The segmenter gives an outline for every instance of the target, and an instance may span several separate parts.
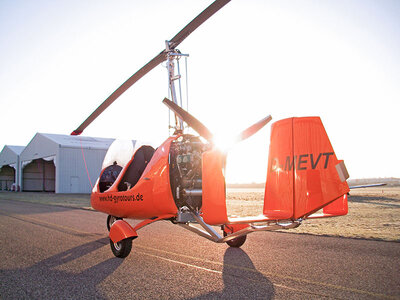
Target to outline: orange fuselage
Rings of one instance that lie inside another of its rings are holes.
[[[172,195],[171,190],[169,168],[169,153],[171,142],[180,136],[172,136],[165,141],[155,152],[145,169],[139,180],[131,189],[124,191],[119,191],[118,186],[131,162],[125,166],[112,186],[104,192],[100,192],[99,186],[99,182],[96,183],[91,196],[91,204],[94,209],[118,217],[123,218],[146,219],[162,215],[169,214],[176,215],[178,210]]]

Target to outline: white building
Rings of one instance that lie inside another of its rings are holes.
[[[21,153],[25,147],[23,146],[18,146],[6,145],[0,153],[0,190],[10,190],[13,184],[19,185],[18,179],[19,177],[19,157]]]
[[[21,153],[19,166],[20,170],[19,177],[19,181],[22,191],[43,191],[61,193],[90,193],[100,173],[103,160],[108,149],[114,139],[88,137],[53,134],[37,133]]]

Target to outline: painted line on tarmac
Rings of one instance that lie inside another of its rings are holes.
[[[159,259],[173,263],[182,265],[184,266],[193,268],[208,272],[215,273],[222,275],[223,271],[216,270],[208,268],[198,266],[193,264],[185,263],[181,261],[171,259],[156,255],[145,252],[137,251],[136,253],[142,254]],[[296,288],[290,287],[280,284],[273,283],[274,287],[277,287],[286,289],[294,291],[300,293],[310,294],[320,296],[331,298],[334,298],[334,297],[330,295],[314,292],[303,290]],[[259,283],[258,282],[260,281],[249,278],[246,278],[246,280]],[[340,298],[335,298],[336,299],[342,299]]]
[[[293,277],[294,276],[281,275],[270,272],[261,271],[245,267],[242,267],[224,263],[209,260],[184,254],[182,254],[150,247],[143,246],[139,245],[135,245],[135,247],[147,250],[150,250],[163,253],[194,260],[200,261],[206,263],[233,268],[234,269],[246,271],[256,273],[260,273],[268,277],[277,277],[283,279],[295,281],[300,283],[304,283],[338,290],[353,293],[362,294],[379,298],[390,299],[398,299],[398,298],[388,295],[370,292],[368,291],[336,285],[328,283],[319,282],[301,278]],[[305,293],[310,293],[309,291]]]

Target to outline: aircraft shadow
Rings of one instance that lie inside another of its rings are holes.
[[[273,284],[270,280],[257,270],[249,257],[242,249],[229,247],[225,252],[223,270],[222,276],[224,284],[224,289],[220,292],[213,292],[193,298],[191,299],[273,299],[275,293]]]
[[[39,262],[28,268],[23,268],[7,270],[0,270],[0,294],[2,299],[88,299],[86,298],[106,299],[97,289],[97,285],[116,270],[124,260],[111,258],[88,268],[79,273],[70,270],[66,270],[64,265],[82,257],[108,244],[108,238],[102,238],[76,247],[55,255]]]
[[[400,204],[396,204],[392,202],[398,202],[400,201],[394,198],[383,196],[366,196],[350,195],[349,200],[350,202],[363,203],[374,204],[380,206],[392,207],[395,208],[400,207]]]

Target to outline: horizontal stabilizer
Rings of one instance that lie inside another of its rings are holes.
[[[378,183],[374,184],[369,184],[363,185],[351,186],[348,188],[352,189],[363,188],[378,187],[381,186],[385,186],[388,184],[384,183]]]

